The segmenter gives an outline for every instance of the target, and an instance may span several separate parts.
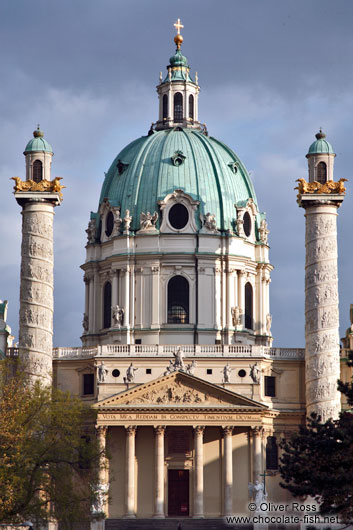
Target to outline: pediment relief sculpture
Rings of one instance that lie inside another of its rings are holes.
[[[126,401],[126,404],[147,404],[151,403],[156,404],[217,404],[226,403],[220,398],[210,395],[206,392],[189,387],[189,388],[177,381],[172,385],[164,385],[159,388],[149,390],[140,395],[135,397],[130,400]]]

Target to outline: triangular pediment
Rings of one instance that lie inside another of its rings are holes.
[[[188,407],[210,407],[214,408],[221,407],[234,407],[238,409],[243,409],[257,411],[266,410],[267,406],[228,390],[224,388],[183,372],[175,372],[147,383],[135,386],[130,389],[114,395],[99,402],[94,407],[100,410],[114,409],[127,406],[136,407],[146,406],[163,407],[169,406]]]

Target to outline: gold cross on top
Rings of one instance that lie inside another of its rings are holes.
[[[179,17],[176,23],[174,23],[174,27],[178,30],[177,31],[178,36],[180,33],[180,29],[185,27],[181,24],[181,22]]]

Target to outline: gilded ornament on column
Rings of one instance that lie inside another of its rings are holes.
[[[27,191],[44,192],[50,192],[59,193],[60,199],[64,198],[63,197],[61,190],[66,187],[60,184],[60,180],[62,180],[62,177],[56,177],[53,181],[49,181],[45,179],[38,182],[31,180],[22,181],[20,177],[11,177],[10,179],[15,181],[14,191],[17,192]]]

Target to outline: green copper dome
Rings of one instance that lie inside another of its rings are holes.
[[[33,137],[27,144],[24,153],[38,151],[43,151],[51,153],[53,153],[52,147],[51,146],[44,138],[44,133],[40,130],[39,126],[39,124],[37,128],[33,133]]]
[[[105,177],[100,198],[100,205],[106,197],[112,206],[120,206],[122,218],[128,208],[133,218],[131,229],[137,231],[139,227],[141,213],[159,211],[158,202],[177,189],[181,189],[195,200],[201,202],[195,214],[195,221],[200,228],[200,216],[209,212],[216,215],[217,228],[222,231],[235,231],[236,205],[243,205],[251,197],[257,205],[254,188],[247,171],[235,153],[223,143],[197,130],[177,127],[172,129],[157,131],[133,141],[118,154]]]
[[[322,132],[321,128],[319,132],[319,133],[316,134],[316,141],[312,143],[310,147],[309,148],[308,154],[334,154],[333,148],[332,147],[330,143],[326,140],[326,135]]]

